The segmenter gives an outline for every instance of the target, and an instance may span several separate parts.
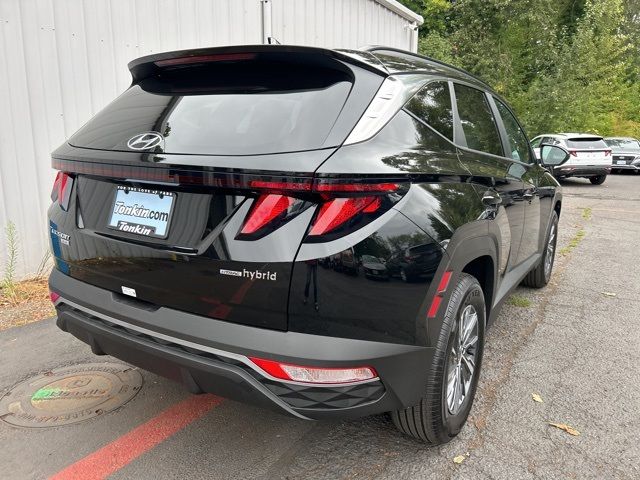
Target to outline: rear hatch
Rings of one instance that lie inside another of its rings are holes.
[[[581,137],[568,138],[566,142],[571,157],[568,163],[587,166],[598,166],[611,165],[612,162],[611,149],[601,137],[597,137],[579,136]]]
[[[53,166],[65,174],[50,213],[52,240],[59,268],[74,277],[112,291],[118,299],[148,308],[168,307],[225,320],[275,329],[287,329],[286,311],[292,264],[317,206],[313,186],[313,173],[346,138],[384,79],[384,73],[369,64],[332,51],[299,47],[242,47],[167,53],[134,61],[130,65],[134,81],[131,87],[91,120],[53,154]]]

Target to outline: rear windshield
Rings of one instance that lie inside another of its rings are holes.
[[[237,67],[189,68],[147,79],[133,86],[95,117],[69,141],[72,145],[83,147],[122,150],[128,150],[127,143],[132,136],[145,132],[160,132],[164,138],[164,144],[159,152],[179,154],[246,155],[300,151],[320,148],[343,108],[353,83],[346,73],[336,70],[321,68],[254,64]]]
[[[603,139],[595,138],[575,138],[567,140],[567,147],[571,148],[580,149],[604,149],[608,148],[607,144],[605,143]]]

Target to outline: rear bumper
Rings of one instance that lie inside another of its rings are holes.
[[[587,177],[605,175],[610,174],[612,167],[611,165],[601,166],[588,166],[566,165],[561,165],[561,166],[554,168],[554,176],[558,177],[579,176],[583,176]]]
[[[159,308],[90,285],[67,276],[54,269],[50,277],[50,289],[61,296],[56,303],[59,327],[89,345],[95,354],[108,354],[132,364],[179,382],[193,393],[207,392],[244,402],[271,408],[305,419],[350,418],[380,413],[416,404],[425,392],[426,373],[434,352],[431,348],[269,330],[224,322],[166,308]],[[250,361],[248,356],[252,356],[311,366],[336,367],[373,366],[380,377],[370,381],[344,385],[319,386],[279,380],[271,377]]]
[[[625,165],[612,165],[612,170],[631,170],[636,171],[640,170],[640,164],[627,164]]]

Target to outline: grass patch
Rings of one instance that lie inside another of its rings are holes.
[[[514,294],[510,296],[508,300],[508,304],[514,306],[522,308],[526,308],[531,306],[532,302],[527,298],[523,296]]]
[[[591,220],[592,216],[592,209],[589,207],[582,209],[582,218],[586,220]]]
[[[5,233],[7,242],[7,257],[1,281],[0,282],[0,288],[2,292],[2,296],[9,298],[11,300],[16,294],[16,283],[15,279],[18,251],[18,239],[17,232],[14,222],[9,221],[5,229]]]
[[[10,296],[4,289],[0,291],[0,307],[5,306],[18,306],[21,304],[33,301],[45,300],[49,301],[48,281],[46,277],[40,277],[17,282],[14,282]]]
[[[569,242],[566,246],[559,250],[559,253],[564,256],[568,255],[571,251],[577,247],[585,236],[586,232],[581,229],[576,234]]]

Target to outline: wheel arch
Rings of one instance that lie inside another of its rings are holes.
[[[485,299],[487,319],[489,318],[493,307],[498,278],[497,271],[498,248],[496,241],[488,232],[486,222],[482,221],[466,225],[456,231],[447,249],[450,260],[449,268],[455,272],[469,274],[475,277],[482,287]]]

